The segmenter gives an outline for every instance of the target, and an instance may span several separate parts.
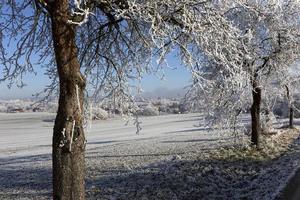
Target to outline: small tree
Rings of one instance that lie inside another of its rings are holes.
[[[288,108],[288,112],[289,124],[289,128],[294,128],[294,115],[297,110],[295,106],[294,94],[299,83],[299,76],[295,74],[297,74],[297,67],[293,67],[290,71],[286,72],[284,76],[283,74],[285,73],[282,73],[279,79],[279,86],[282,91],[281,94],[281,98],[287,100]]]

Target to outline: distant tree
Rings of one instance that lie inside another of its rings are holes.
[[[299,82],[300,78],[297,74],[297,71],[300,70],[296,67],[297,68],[292,68],[290,71],[292,72],[287,72],[287,76],[282,76],[285,74],[281,74],[281,78],[279,79],[279,83],[282,91],[281,96],[282,99],[286,99],[287,100],[288,108],[288,112],[289,124],[289,128],[294,128],[294,117],[295,113],[298,109],[296,108],[294,96],[298,87]]]
[[[20,86],[24,85],[22,78],[26,72],[35,72],[35,66],[44,67],[53,82],[45,89],[46,93],[52,92],[59,88],[59,104],[53,132],[53,199],[84,199],[84,166],[85,138],[83,126],[84,100],[84,92],[87,84],[89,90],[94,91],[89,95],[96,99],[100,99],[107,96],[114,97],[114,103],[121,106],[131,99],[129,91],[128,80],[138,78],[145,72],[152,69],[153,58],[161,65],[165,62],[165,56],[172,51],[176,51],[185,66],[192,66],[198,62],[199,52],[204,52],[229,71],[238,67],[243,57],[239,46],[240,32],[224,17],[224,13],[213,1],[207,0],[167,0],[163,1],[157,0],[150,1],[142,0],[117,0],[113,1],[99,0],[5,0],[0,2],[0,57],[2,76],[0,81],[9,81],[9,85],[14,84]]]

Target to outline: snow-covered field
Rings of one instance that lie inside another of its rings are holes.
[[[135,134],[135,126],[131,123],[125,126],[125,121],[121,119],[111,119],[104,121],[94,121],[91,128],[87,130],[87,138],[88,142],[86,155],[87,161],[87,199],[94,199],[240,199],[253,199],[262,196],[258,199],[271,199],[286,180],[288,175],[299,163],[299,158],[295,159],[296,152],[267,165],[263,163],[257,165],[256,161],[242,161],[210,160],[209,154],[212,150],[231,145],[233,140],[231,136],[223,136],[214,131],[209,131],[198,124],[202,117],[198,114],[185,114],[183,115],[169,115],[141,118],[143,129],[139,135]],[[14,114],[0,114],[0,199],[51,199],[51,143],[54,114],[44,113],[16,113]],[[286,170],[278,169],[284,161]],[[272,182],[266,187],[263,182]]]
[[[184,140],[211,139],[216,137],[210,134],[204,134],[202,128],[198,126],[200,119],[199,114],[189,114],[185,115],[167,115],[156,117],[146,117],[140,119],[142,128],[141,134],[137,135],[136,132],[136,128],[131,120],[126,126],[126,122],[124,119],[116,118],[103,121],[93,121],[93,125],[86,128],[87,139],[88,141],[87,149],[91,150],[98,147],[114,145],[120,145],[137,141],[145,140],[146,144],[148,140],[155,139],[161,140],[165,143],[174,143],[181,138]],[[51,153],[52,132],[55,114],[51,113],[0,113],[0,134],[1,138],[0,145],[0,158],[3,158],[19,156],[24,156]],[[169,137],[175,135],[177,137]],[[198,134],[200,132],[203,134]]]

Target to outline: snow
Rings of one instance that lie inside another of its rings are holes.
[[[43,113],[0,113],[0,134],[1,138],[0,143],[0,158],[9,156],[26,155],[24,156],[36,154],[37,150],[42,150],[41,154],[45,152],[45,147],[51,144],[52,137],[51,132],[53,128],[54,118],[55,114]],[[49,152],[50,147],[46,147],[46,152]]]
[[[87,130],[87,136],[88,142],[86,156],[87,164],[87,199],[184,199],[188,197],[196,199],[204,195],[209,199],[230,197],[234,199],[241,197],[247,199],[256,198],[259,194],[263,195],[261,199],[271,199],[287,180],[289,173],[299,165],[298,150],[268,164],[258,164],[249,160],[245,162],[230,162],[220,159],[215,159],[222,154],[215,153],[215,157],[211,158],[211,153],[217,149],[228,147],[233,144],[232,136],[221,135],[214,131],[208,132],[206,128],[199,126],[199,122],[202,118],[200,114],[184,114],[182,115],[167,115],[151,117],[141,117],[142,124],[142,130],[139,135],[135,135],[136,129],[132,121],[127,126],[125,121],[120,118],[109,119],[104,121],[93,121],[92,128]],[[0,199],[49,199],[51,195],[51,145],[53,124],[55,115],[51,113],[9,113],[0,115]]]

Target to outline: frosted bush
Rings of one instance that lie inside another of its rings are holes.
[[[150,105],[148,105],[144,107],[139,110],[138,113],[139,115],[148,116],[155,116],[159,115],[159,111],[158,108],[154,107],[156,106]]]
[[[107,111],[99,107],[95,108],[94,107],[92,112],[93,114],[93,119],[100,120],[104,120],[108,119],[108,115],[109,116]]]
[[[274,132],[274,128],[273,125],[276,121],[276,118],[274,114],[272,113],[274,112],[270,112],[268,113],[262,113],[261,118],[261,124],[262,132],[266,134],[268,134]]]

